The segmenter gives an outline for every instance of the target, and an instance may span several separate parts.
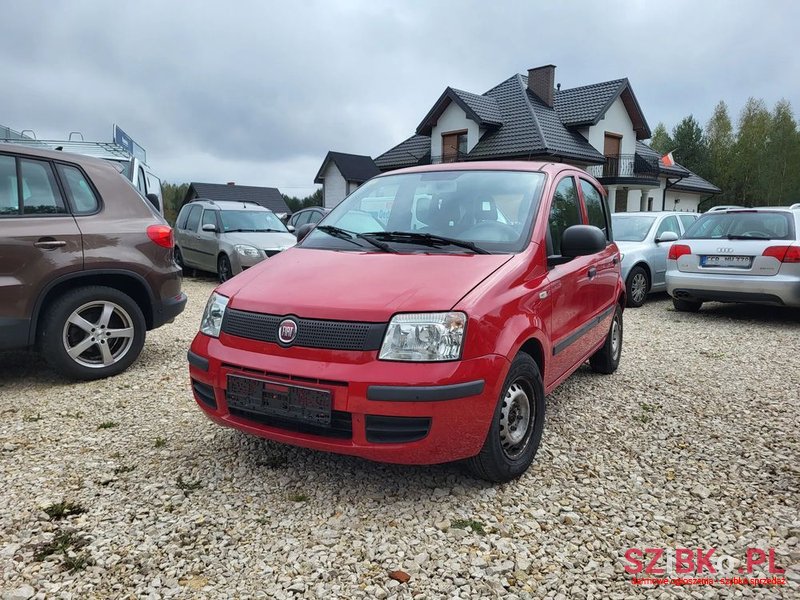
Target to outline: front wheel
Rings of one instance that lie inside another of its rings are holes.
[[[218,266],[217,270],[219,282],[223,283],[229,279],[233,276],[232,267],[229,259],[227,255],[223,254],[218,258]]]
[[[544,387],[538,366],[531,356],[521,352],[514,358],[500,395],[484,445],[478,455],[468,460],[467,464],[470,470],[476,477],[495,483],[508,482],[522,475],[532,463],[541,440],[545,415],[545,404]]]
[[[590,366],[594,371],[605,374],[610,374],[616,371],[619,365],[621,355],[623,336],[623,330],[622,307],[618,304],[615,309],[614,316],[607,336],[604,344],[595,354],[590,357]]]
[[[40,350],[50,366],[66,376],[77,379],[90,380],[116,375],[129,367],[139,355],[144,345],[146,324],[142,311],[133,299],[117,289],[101,286],[90,286],[69,291],[49,305],[41,329],[39,343]]]
[[[635,308],[641,307],[645,302],[649,288],[649,279],[645,270],[641,266],[636,266],[631,271],[626,282],[627,302],[627,306]]]

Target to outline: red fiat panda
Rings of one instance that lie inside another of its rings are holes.
[[[587,360],[600,373],[615,372],[621,356],[624,286],[602,186],[584,171],[566,165],[529,162],[471,162],[419,167],[395,171],[371,179],[330,212],[317,227],[301,226],[299,244],[219,286],[211,296],[188,355],[193,392],[199,407],[215,422],[276,441],[393,463],[430,464],[466,459],[476,476],[495,482],[510,481],[529,468],[540,442],[545,417],[545,396]]]

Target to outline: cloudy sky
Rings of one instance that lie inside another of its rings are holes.
[[[515,73],[548,63],[557,65],[556,79],[565,88],[628,76],[651,127],[663,120],[669,128],[690,112],[704,124],[717,101],[725,99],[735,117],[749,96],[763,98],[770,107],[782,97],[800,107],[800,3],[793,1],[548,1],[403,1],[357,0],[260,2],[27,0],[3,3],[0,68],[3,84],[0,125],[34,130],[39,138],[65,139],[69,131],[81,131],[87,139],[111,140],[112,124],[117,123],[148,151],[148,162],[163,179],[172,182],[204,181],[276,186],[293,196],[313,192],[313,179],[327,149],[377,156],[409,135],[447,85],[481,93]]]

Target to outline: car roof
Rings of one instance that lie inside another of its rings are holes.
[[[539,161],[502,161],[468,161],[416,166],[390,171],[377,176],[377,178],[389,175],[412,173],[447,171],[510,171],[533,172],[543,172],[554,174],[567,170],[574,171],[583,171],[578,167],[564,163],[558,163]],[[585,171],[586,176],[591,177],[589,173]]]
[[[271,210],[256,203],[250,201],[246,202],[232,201],[219,201],[203,198],[192,199],[189,204],[200,204],[206,208],[225,211],[226,210],[245,210],[249,211],[272,212]]]
[[[0,143],[0,152],[43,158],[60,161],[71,162],[81,164],[88,164],[110,166],[109,160],[86,155],[54,150],[15,144]]]

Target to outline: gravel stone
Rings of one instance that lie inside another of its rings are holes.
[[[665,295],[652,296],[642,308],[625,310],[625,336],[621,368],[612,376],[600,376],[583,367],[547,398],[547,423],[535,463],[521,479],[498,487],[471,478],[457,465],[414,467],[381,464],[276,444],[211,424],[196,406],[189,387],[185,354],[214,283],[209,276],[184,281],[190,304],[174,323],[149,333],[138,363],[116,378],[87,383],[61,380],[33,353],[0,353],[0,598],[10,598],[212,598],[436,599],[441,598],[793,598],[800,597],[800,321],[798,311],[710,303],[697,314],[676,313]],[[785,587],[641,587],[624,571],[624,552],[630,548],[712,548],[743,563],[747,547],[774,548],[779,565],[787,569]],[[73,562],[85,559],[84,568],[70,573],[60,550],[37,562],[36,550],[69,532],[73,540],[67,552]],[[65,500],[85,511],[53,519],[42,510]],[[466,519],[482,523],[484,534],[450,525]],[[404,585],[387,577],[397,569],[412,575]],[[98,429],[107,420],[117,427]]]

